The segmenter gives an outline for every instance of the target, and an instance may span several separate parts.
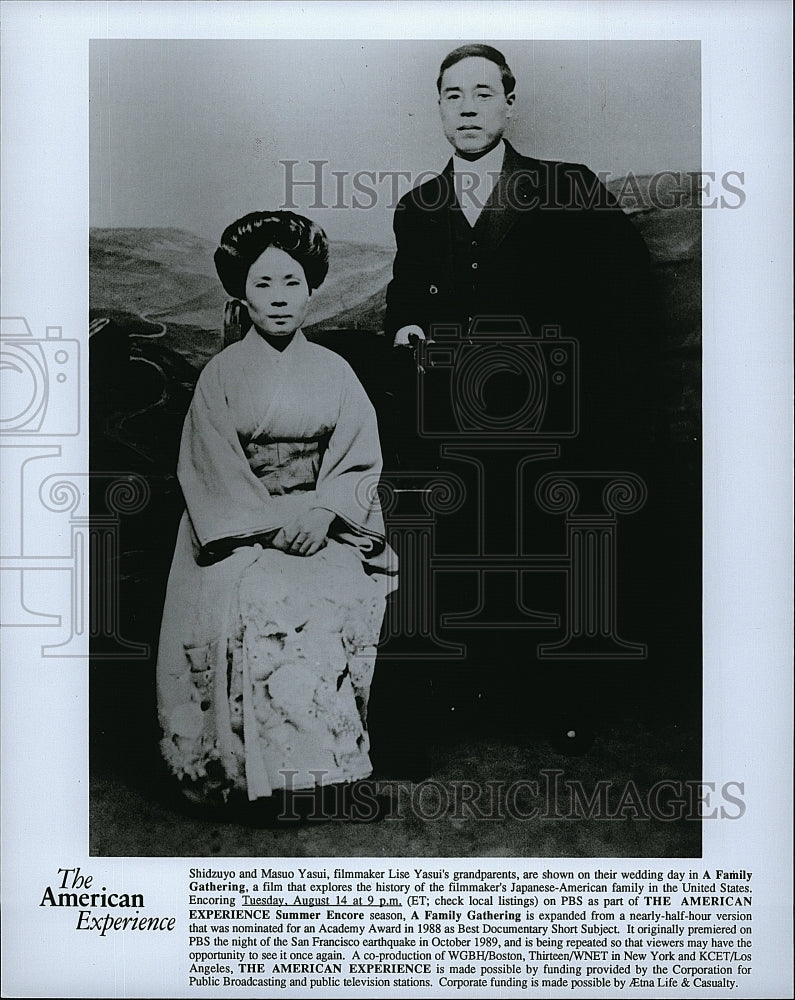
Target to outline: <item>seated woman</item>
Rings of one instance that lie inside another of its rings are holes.
[[[158,704],[164,758],[190,801],[205,804],[267,799],[276,791],[295,791],[356,781],[371,774],[366,718],[368,697],[387,593],[396,585],[396,558],[386,542],[376,489],[382,463],[375,412],[352,370],[341,357],[306,340],[301,329],[312,291],[321,285],[328,271],[328,241],[323,231],[309,220],[288,212],[256,212],[226,228],[214,259],[223,287],[246,308],[253,324],[246,337],[217,354],[201,372],[183,431],[177,471],[187,508],[181,521],[165,601],[157,666]]]

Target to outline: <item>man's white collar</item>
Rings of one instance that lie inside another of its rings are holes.
[[[457,155],[453,156],[453,178],[455,195],[470,225],[474,226],[481,212],[498,181],[503,165],[506,147],[503,140],[495,148],[477,160],[469,161]]]

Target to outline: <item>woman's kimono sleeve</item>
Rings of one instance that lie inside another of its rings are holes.
[[[340,539],[357,547],[372,568],[391,574],[396,572],[398,559],[386,543],[384,523],[377,490],[382,462],[376,414],[368,397],[352,370],[346,367],[338,418],[322,461],[316,486],[316,497],[311,505],[331,510],[346,526],[336,533]]]
[[[272,497],[264,485],[252,472],[239,438],[235,421],[224,386],[224,372],[219,358],[213,358],[201,373],[183,428],[177,472],[191,522],[199,545],[203,548],[219,540],[256,537],[276,531],[287,521],[295,506],[289,497]]]

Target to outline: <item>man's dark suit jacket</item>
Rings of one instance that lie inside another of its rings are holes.
[[[430,338],[435,324],[456,325],[465,334],[473,317],[522,316],[535,336],[546,325],[560,327],[562,336],[576,338],[580,344],[581,444],[605,461],[638,453],[649,419],[646,377],[649,373],[648,253],[640,235],[595,175],[584,165],[539,160],[519,155],[507,141],[502,173],[475,226],[470,230],[454,197],[452,159],[442,173],[407,193],[395,208],[394,229],[397,245],[392,278],[387,290],[386,335],[391,339],[400,327],[417,323]]]

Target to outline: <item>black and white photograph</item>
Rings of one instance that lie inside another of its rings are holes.
[[[785,2],[447,3],[2,2],[1,609],[3,676],[3,996],[211,996],[419,992],[423,996],[787,995],[791,987],[792,539],[791,4]]]
[[[447,856],[699,856],[701,760],[701,224],[706,182],[701,172],[699,42],[263,41],[107,40],[91,41],[90,468],[106,478],[128,472],[142,502],[119,522],[117,560],[95,568],[94,591],[108,592],[106,574],[116,574],[120,616],[91,634],[91,844],[97,854]],[[708,198],[739,209],[744,197],[740,177],[728,175],[714,181]]]

